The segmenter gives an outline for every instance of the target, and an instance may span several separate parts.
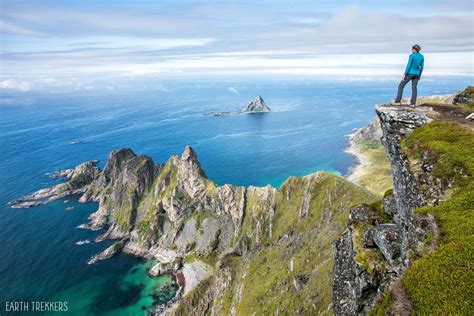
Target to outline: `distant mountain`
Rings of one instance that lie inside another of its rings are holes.
[[[241,112],[244,113],[251,113],[266,112],[270,112],[271,110],[265,103],[262,97],[258,96],[250,102],[247,106],[247,107],[242,109]]]

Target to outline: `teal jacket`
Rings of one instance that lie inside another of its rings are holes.
[[[405,71],[404,75],[414,75],[421,76],[422,72],[423,72],[424,62],[424,56],[418,52],[417,52],[410,54],[409,58]]]

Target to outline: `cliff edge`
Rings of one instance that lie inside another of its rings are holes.
[[[374,205],[360,205],[350,211],[348,229],[334,245],[335,258],[333,288],[333,308],[336,315],[378,314],[467,314],[473,302],[473,249],[474,227],[473,208],[474,142],[473,123],[467,118],[472,108],[472,98],[459,98],[458,95],[467,95],[464,91],[446,100],[453,100],[451,104],[433,102],[428,97],[426,102],[415,109],[382,105],[375,107],[383,133],[382,141],[390,161],[393,178],[393,190],[387,191],[383,198]],[[454,100],[462,100],[463,103],[454,104]],[[380,209],[376,214],[373,209]]]

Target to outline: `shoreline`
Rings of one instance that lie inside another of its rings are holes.
[[[350,154],[355,158],[355,163],[349,168],[349,172],[345,177],[348,181],[356,182],[365,175],[367,174],[368,170],[367,170],[370,166],[371,162],[369,157],[365,154],[354,140],[354,136],[362,127],[353,133],[347,136],[348,141],[348,145],[344,148],[344,152]]]
[[[389,189],[393,186],[390,164],[383,145],[380,140],[382,133],[378,117],[376,117],[367,125],[360,128],[347,136],[348,142],[347,147],[343,150],[354,157],[356,161],[350,168],[345,178],[349,181],[361,186],[373,193],[381,196]]]

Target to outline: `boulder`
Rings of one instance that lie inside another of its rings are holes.
[[[372,236],[373,240],[376,245],[380,250],[385,258],[392,264],[399,257],[400,253],[400,242],[399,229],[396,224],[381,224],[376,226],[372,230]]]
[[[468,87],[464,90],[460,92],[459,92],[455,95],[453,100],[453,104],[467,104],[471,102],[473,102],[472,94],[471,90],[472,92],[473,87],[471,86],[469,87]]]
[[[350,210],[349,220],[353,223],[369,223],[372,211],[372,207],[365,205],[360,205],[355,207]]]

